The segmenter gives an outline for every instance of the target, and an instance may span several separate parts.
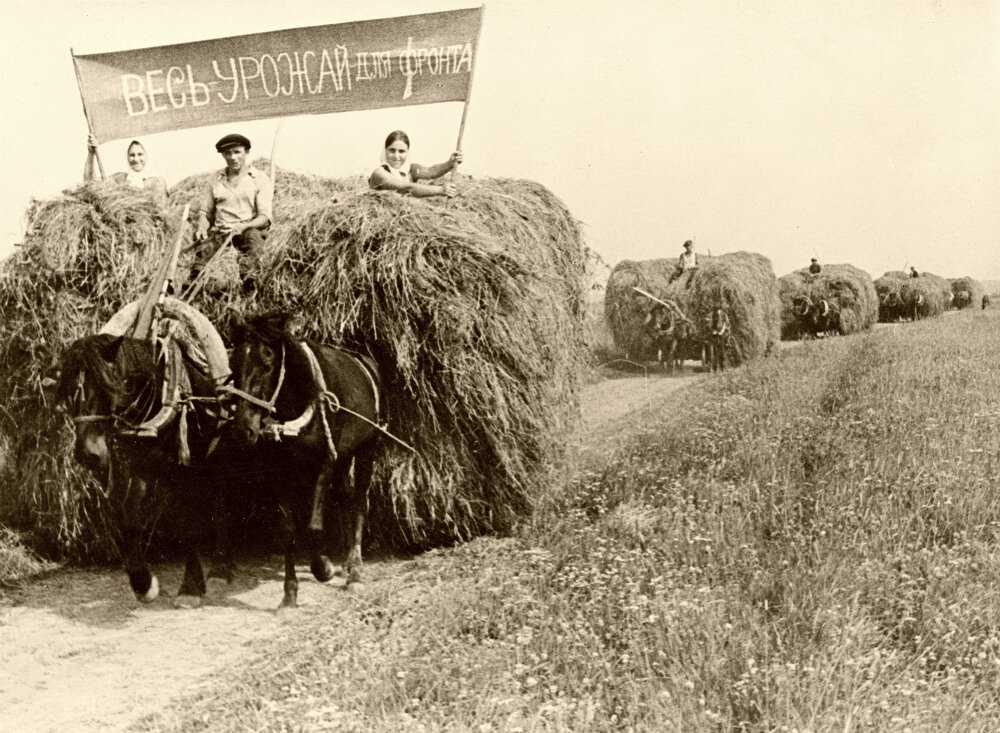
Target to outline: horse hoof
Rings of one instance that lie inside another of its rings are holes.
[[[318,557],[311,560],[310,569],[317,582],[325,583],[331,580],[334,576],[335,572],[335,568],[332,562],[328,559],[324,557]]]
[[[174,606],[179,609],[183,609],[187,610],[199,608],[202,604],[202,599],[200,596],[178,595],[174,601]]]
[[[284,621],[289,621],[297,616],[298,608],[296,604],[287,604],[283,602],[276,610],[276,615],[279,620]]]
[[[350,581],[346,583],[344,587],[346,591],[354,593],[362,593],[365,589],[365,585],[362,581],[359,580],[355,581]]]
[[[149,588],[145,594],[136,594],[137,599],[144,604],[150,604],[158,598],[159,591],[158,580],[155,575],[152,576]]]
[[[227,585],[231,585],[234,579],[234,571],[230,568],[212,567],[207,574],[207,580],[224,580]]]

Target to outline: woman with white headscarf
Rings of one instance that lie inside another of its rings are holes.
[[[145,148],[138,140],[132,140],[127,149],[127,160],[130,170],[113,174],[111,178],[117,182],[142,190],[148,190],[160,203],[165,203],[167,198],[166,184],[162,177],[151,175],[147,168],[147,156]]]

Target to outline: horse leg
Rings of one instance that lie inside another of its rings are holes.
[[[352,523],[353,532],[351,539],[351,545],[346,564],[347,582],[348,589],[352,584],[360,584],[362,580],[362,542],[368,506],[369,489],[374,465],[374,449],[370,444],[361,448],[360,452],[356,454],[354,475],[353,490],[349,492],[348,510]]]
[[[326,488],[331,485],[335,475],[335,468],[338,463],[331,458],[326,459],[317,476],[314,488],[312,511],[309,525],[310,535],[313,547],[310,569],[314,577],[321,582],[328,582],[333,576],[335,571],[334,566],[327,555],[323,552],[325,548],[324,513],[326,502]]]
[[[217,441],[206,457],[207,469],[207,486],[211,496],[212,520],[211,526],[213,543],[212,561],[208,574],[208,579],[223,579],[228,585],[233,582],[235,571],[234,550],[232,538],[232,531],[237,519],[236,506],[245,506],[248,500],[244,494],[238,494],[227,476],[227,467],[247,458],[241,453],[237,453],[231,436],[228,432]],[[256,456],[252,455],[250,459],[254,470],[258,469],[260,464]]]
[[[233,582],[235,567],[231,534],[234,513],[230,507],[230,503],[222,495],[221,487],[213,480],[213,499],[212,528],[214,539],[214,549],[212,563],[207,576],[210,579],[215,578],[224,580],[228,585]]]
[[[193,543],[188,549],[183,580],[175,600],[175,606],[182,608],[196,608],[201,606],[202,600],[206,592],[206,583],[198,551]]]
[[[284,554],[284,575],[283,598],[278,610],[297,608],[297,601],[298,583],[295,568],[295,532],[296,526],[293,508],[290,503],[284,500],[279,500],[279,510],[281,514],[280,526],[282,543]]]
[[[151,603],[158,597],[159,591],[158,581],[146,562],[143,554],[142,529],[136,518],[139,513],[147,488],[145,480],[139,478],[117,477],[113,465],[111,480],[121,480],[127,482],[123,522],[123,541],[125,570],[129,578],[130,587],[138,600],[144,603]]]

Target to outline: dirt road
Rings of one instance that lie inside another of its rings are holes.
[[[211,586],[204,606],[194,610],[174,610],[169,597],[180,584],[181,565],[161,565],[156,568],[164,592],[158,602],[142,607],[131,594],[124,573],[117,569],[70,569],[58,571],[24,589],[0,595],[0,730],[22,733],[51,731],[80,733],[122,730],[144,715],[162,708],[172,699],[208,683],[215,671],[238,665],[242,656],[249,654],[254,641],[275,632],[283,622],[274,611],[281,597],[282,569],[280,558],[274,557],[247,565],[244,561],[233,587]],[[682,376],[667,377],[638,375],[604,380],[583,389],[583,429],[577,447],[589,460],[598,460],[614,448],[614,438],[625,420],[643,420],[643,412],[663,396],[702,377],[688,371]],[[319,588],[305,567],[299,604],[318,603],[327,591]],[[377,561],[366,564],[370,582],[390,582],[397,562]]]

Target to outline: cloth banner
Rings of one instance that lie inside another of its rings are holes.
[[[101,142],[190,127],[294,115],[327,113],[464,100],[468,97],[482,8],[468,9],[278,31],[182,44],[88,55],[75,55],[82,97],[96,139]]]

